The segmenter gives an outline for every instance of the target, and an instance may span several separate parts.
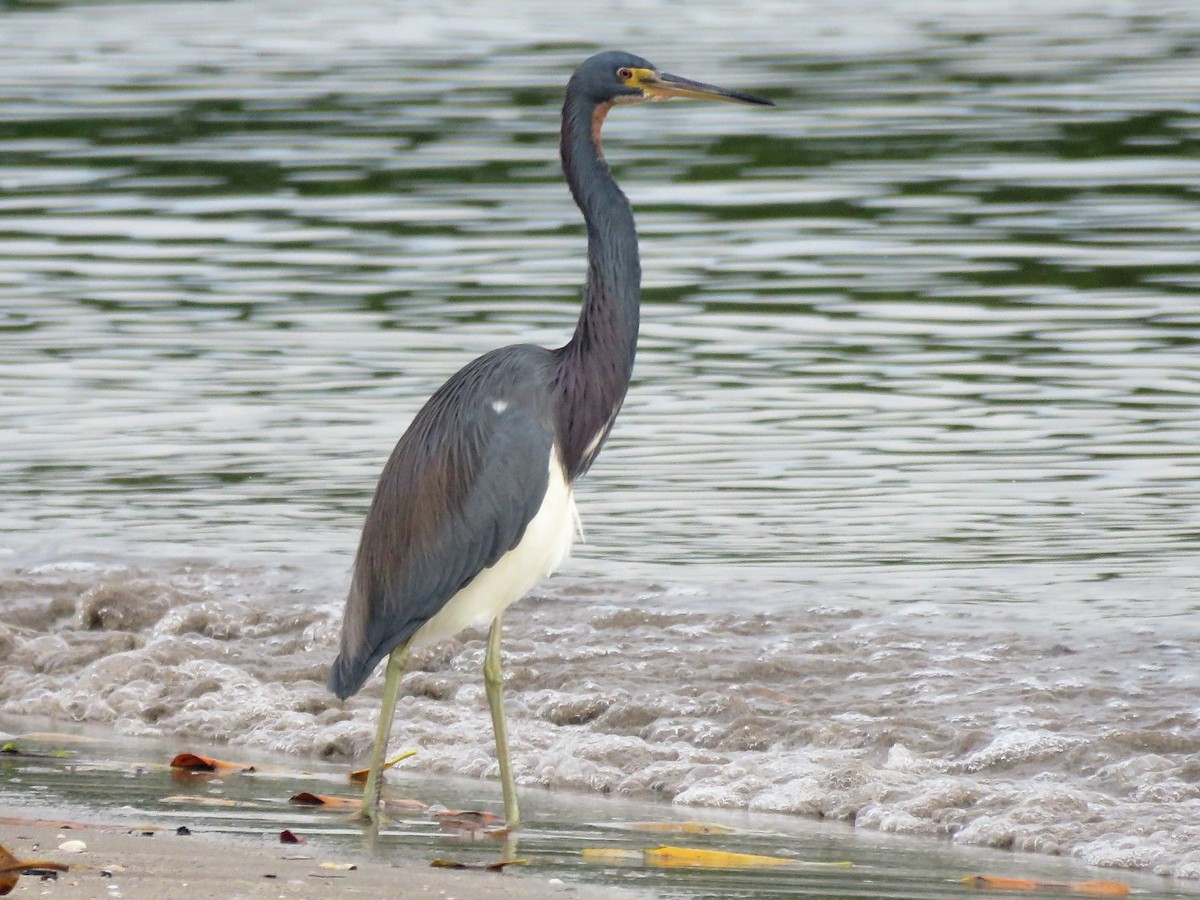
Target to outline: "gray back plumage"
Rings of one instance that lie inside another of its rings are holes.
[[[419,411],[384,467],[363,529],[344,616],[341,650],[330,674],[329,688],[342,699],[356,692],[379,661],[431,619],[454,594],[518,543],[546,493],[554,426],[549,389],[550,351],[531,345],[516,345],[490,352],[467,365],[442,386]]]

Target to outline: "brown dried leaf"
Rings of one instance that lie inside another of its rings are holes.
[[[289,797],[289,802],[296,805],[324,807],[334,809],[361,809],[362,801],[360,797],[344,797],[329,795],[321,795],[308,792],[302,792]]]
[[[0,896],[8,895],[16,886],[21,874],[29,870],[42,869],[63,872],[69,871],[69,866],[55,862],[43,860],[18,860],[4,847],[0,844]]]
[[[284,844],[302,844],[307,842],[304,839],[298,836],[289,829],[285,829],[280,832],[280,842]]]
[[[176,755],[169,764],[172,769],[195,773],[236,772],[253,773],[257,771],[256,766],[240,763],[220,760],[187,752]]]
[[[522,859],[503,860],[484,864],[468,864],[453,860],[435,859],[430,862],[431,867],[453,869],[463,869],[493,871],[501,871],[505,868],[512,865],[529,865],[528,860]]]

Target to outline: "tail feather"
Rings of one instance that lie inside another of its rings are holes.
[[[340,699],[344,700],[358,692],[374,669],[381,656],[371,660],[369,665],[363,665],[361,660],[357,660],[349,657],[343,653],[338,656],[334,662],[327,681],[328,689]]]

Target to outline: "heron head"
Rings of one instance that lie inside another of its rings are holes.
[[[589,58],[577,69],[572,79],[578,89],[595,103],[627,103],[665,100],[677,97],[704,100],[748,103],[762,105],[774,105],[771,101],[747,94],[710,85],[660,71],[645,59],[623,51],[605,51]]]

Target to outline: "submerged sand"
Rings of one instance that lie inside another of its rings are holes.
[[[284,845],[263,837],[205,833],[182,836],[170,830],[131,829],[127,826],[79,825],[64,828],[45,822],[20,822],[9,817],[0,827],[0,843],[19,859],[52,860],[72,867],[52,881],[24,874],[11,894],[15,897],[84,898],[108,897],[126,900],[160,900],[178,895],[193,900],[241,898],[285,898],[372,897],[487,898],[493,900],[547,900],[647,897],[651,894],[612,887],[578,884],[540,876],[518,866],[503,872],[435,869],[422,862],[384,861],[340,850],[327,850],[316,844]],[[57,848],[70,841],[83,841],[87,850],[72,853]]]

